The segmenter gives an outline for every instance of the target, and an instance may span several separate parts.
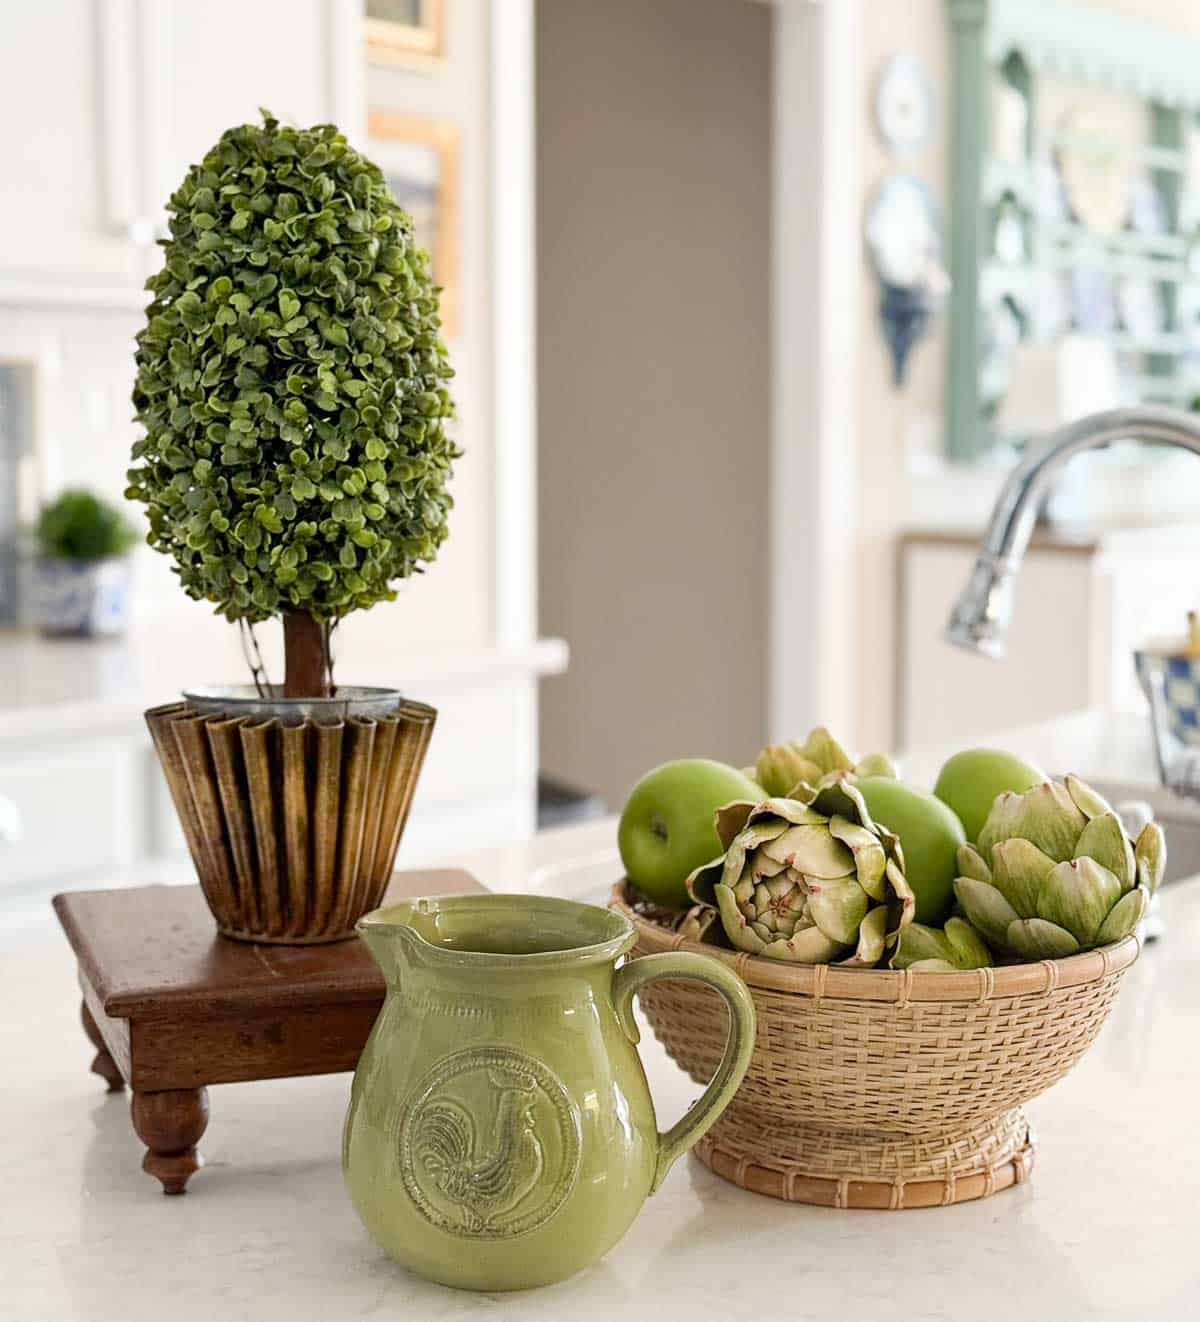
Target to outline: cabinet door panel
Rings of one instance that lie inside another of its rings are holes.
[[[0,48],[5,54],[0,89],[0,120],[6,124],[4,203],[0,216],[0,273],[9,279],[19,276],[25,283],[77,277],[136,288],[141,279],[141,252],[115,224],[105,183],[108,164],[104,107],[105,35],[112,20],[106,5],[78,0],[41,0],[0,5]],[[131,145],[114,139],[108,146],[120,153]]]
[[[902,605],[901,746],[911,748],[970,738],[973,734],[1023,725],[1106,702],[1110,677],[1109,654],[1103,624],[1111,615],[1089,554],[1030,551],[1017,582],[1015,610],[1005,659],[998,662],[955,648],[943,639],[949,610],[968,576],[975,548],[955,545],[912,545],[904,551]]]
[[[198,161],[230,125],[259,121],[259,107],[269,108],[279,119],[305,125],[330,120],[331,75],[327,26],[340,12],[351,23],[357,10],[353,4],[330,5],[321,0],[209,0],[169,0],[166,40],[173,75],[162,86],[165,129],[158,194],[165,199],[179,184],[189,166]]]
[[[134,740],[102,739],[77,743],[47,752],[5,753],[0,765],[0,791],[16,805],[23,833],[18,841],[0,846],[0,888],[45,882],[58,883],[129,864],[138,852],[142,809],[136,789],[139,745]]]

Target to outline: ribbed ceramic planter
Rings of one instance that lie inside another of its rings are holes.
[[[230,688],[185,694],[185,701],[149,710],[146,717],[207,902],[223,935],[245,941],[311,945],[352,938],[356,919],[379,905],[387,885],[437,715],[434,709],[382,689],[341,689],[335,699],[261,699],[253,689]]]

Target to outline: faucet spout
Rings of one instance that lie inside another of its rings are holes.
[[[1063,467],[1073,456],[1124,439],[1179,447],[1200,455],[1200,421],[1188,413],[1165,407],[1143,406],[1115,409],[1090,415],[1052,433],[1045,445],[1028,453],[1010,474],[999,495],[968,583],[952,608],[945,636],[950,643],[1001,659],[1012,610],[1015,577],[1019,569],[1035,523],[1040,500]]]

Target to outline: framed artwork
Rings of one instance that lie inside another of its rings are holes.
[[[427,67],[439,63],[444,55],[444,0],[366,0],[365,12],[367,55],[371,62]]]
[[[458,184],[458,129],[450,122],[385,110],[371,110],[368,116],[369,154],[378,163],[397,202],[412,216],[417,242],[429,252],[434,280],[442,287],[441,312],[443,335],[449,339],[457,334],[459,307],[458,239],[459,227]]]

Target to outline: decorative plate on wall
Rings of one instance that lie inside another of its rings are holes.
[[[934,104],[932,86],[921,63],[912,55],[897,55],[888,60],[878,79],[875,95],[875,118],[877,130],[884,145],[894,153],[911,153],[926,145],[932,136],[934,117]]]
[[[940,269],[941,253],[941,226],[937,207],[926,185],[914,175],[900,174],[883,180],[876,191],[868,209],[865,234],[879,276],[885,283],[902,288],[913,288],[928,283],[933,272]]]
[[[1130,212],[1132,187],[1132,148],[1126,137],[1126,125],[1093,105],[1079,105],[1067,112],[1060,121],[1058,129],[1058,161],[1069,202],[1077,219],[1088,228],[1102,234],[1116,233],[1123,228]]]

